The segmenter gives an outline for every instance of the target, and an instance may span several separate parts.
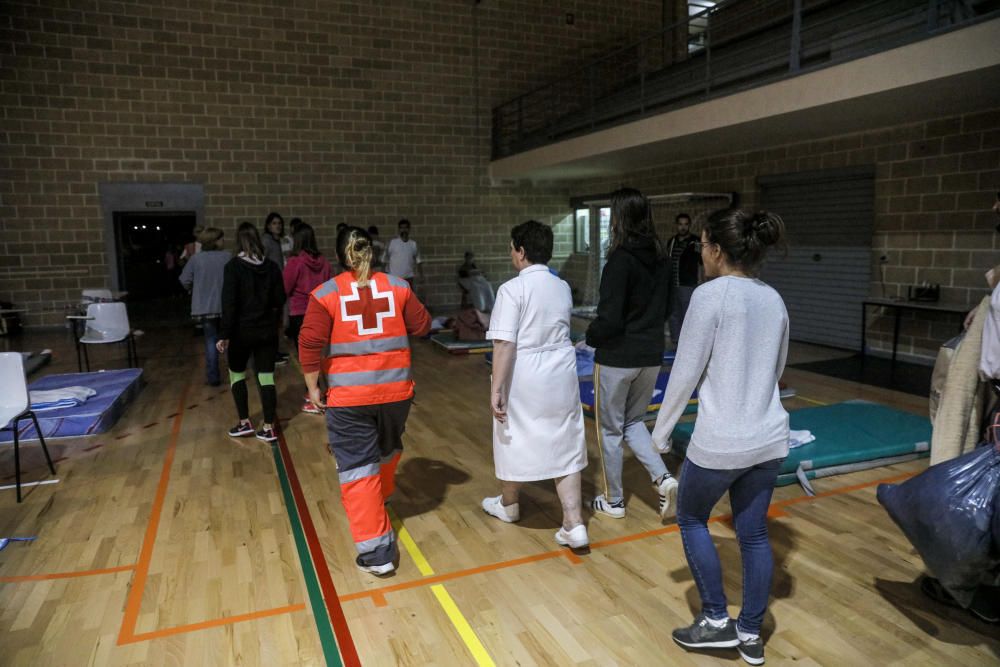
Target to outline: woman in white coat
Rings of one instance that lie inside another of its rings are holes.
[[[482,506],[487,513],[507,523],[519,520],[519,493],[522,482],[554,479],[563,511],[562,527],[555,534],[556,543],[578,549],[590,544],[581,513],[581,472],[587,465],[585,437],[576,370],[576,355],[569,336],[572,301],[569,285],[551,273],[546,265],[552,256],[553,234],[550,226],[531,220],[511,229],[510,255],[518,276],[500,286],[486,337],[494,342],[491,406],[494,418],[493,442],[496,477],[502,481],[502,495],[483,499]]]

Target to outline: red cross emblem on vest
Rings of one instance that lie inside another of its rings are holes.
[[[373,280],[369,280],[368,286],[359,289],[356,281],[351,282],[352,294],[341,297],[340,302],[342,320],[347,321],[353,321],[357,323],[358,335],[370,335],[383,333],[383,320],[387,317],[392,317],[396,314],[394,294],[391,288],[385,292],[379,291],[377,286]]]

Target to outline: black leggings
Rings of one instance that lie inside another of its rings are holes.
[[[273,424],[275,420],[277,397],[274,382],[274,370],[278,347],[278,341],[276,337],[260,340],[245,340],[237,338],[230,340],[228,351],[228,360],[232,393],[240,420],[249,419],[248,394],[246,383],[246,369],[251,354],[254,359],[254,367],[257,377],[265,423]]]

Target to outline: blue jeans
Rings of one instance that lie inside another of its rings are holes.
[[[767,512],[781,463],[779,458],[747,468],[728,470],[702,468],[688,460],[684,461],[679,483],[677,517],[686,557],[702,601],[702,612],[711,619],[728,618],[727,602],[724,590],[720,561],[707,526],[711,511],[728,489],[743,566],[743,597],[741,610],[737,623],[739,629],[746,633],[759,634],[770,594],[773,570],[773,558],[766,525]]]
[[[203,326],[203,334],[205,345],[206,381],[211,384],[216,384],[220,383],[219,363],[219,354],[217,349],[219,318],[206,318],[202,320]]]

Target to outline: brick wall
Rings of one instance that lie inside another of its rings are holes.
[[[880,296],[879,257],[886,255],[885,276],[887,296],[906,296],[906,286],[924,282],[941,283],[941,302],[958,304],[975,303],[988,293],[983,273],[1000,261],[1000,235],[993,230],[1000,218],[990,210],[1000,185],[1000,108],[969,114],[839,136],[730,155],[719,155],[640,171],[610,180],[575,183],[575,192],[600,192],[624,183],[652,194],[693,191],[739,192],[743,205],[753,207],[759,198],[756,177],[857,165],[876,165],[874,235],[872,253],[872,296]],[[924,315],[903,320],[899,352],[931,358],[941,343],[956,333],[955,317]],[[877,349],[888,349],[891,338],[891,318],[876,316],[871,324],[869,345]]]
[[[458,303],[453,272],[466,248],[476,252],[494,283],[511,275],[505,250],[509,226],[530,217],[557,224],[559,265],[569,252],[572,234],[565,187],[489,186],[490,107],[579,64],[585,58],[660,24],[661,2],[577,0],[571,3],[422,1],[251,0],[236,2],[197,0],[75,3],[44,0],[0,3],[0,297],[29,309],[27,324],[55,323],[83,287],[105,286],[109,282],[98,182],[199,182],[205,187],[207,223],[230,230],[244,218],[260,223],[270,209],[302,218],[318,228],[320,245],[330,251],[335,224],[379,225],[387,238],[399,217],[408,217],[425,256],[428,282],[422,294],[432,305]],[[574,12],[575,24],[566,26],[565,12]]]

